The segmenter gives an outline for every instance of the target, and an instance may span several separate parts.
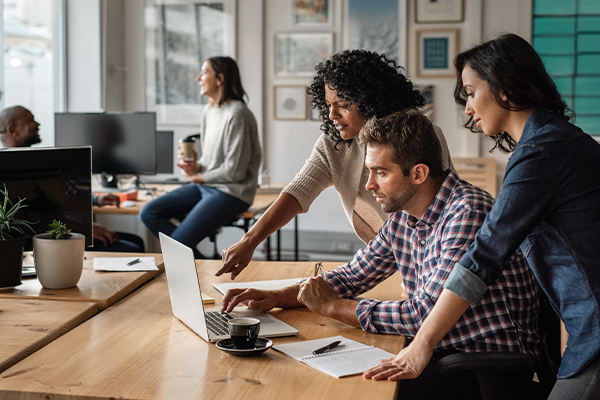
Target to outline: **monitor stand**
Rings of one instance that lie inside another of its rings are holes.
[[[118,180],[116,175],[108,174],[102,171],[101,176],[101,184],[103,188],[110,188],[117,189],[118,187]]]

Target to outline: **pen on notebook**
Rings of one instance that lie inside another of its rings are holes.
[[[313,350],[313,355],[316,355],[321,354],[334,348],[338,346],[341,342],[342,341],[335,341],[325,346],[315,350],[314,352]]]
[[[141,259],[139,258],[136,259],[131,261],[126,264],[129,266],[131,266],[141,262]]]

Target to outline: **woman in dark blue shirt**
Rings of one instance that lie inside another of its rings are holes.
[[[502,188],[494,206],[467,252],[455,266],[446,283],[444,292],[412,344],[388,363],[366,372],[364,376],[376,379],[404,379],[419,376],[431,350],[464,311],[469,303],[476,304],[503,269],[510,255],[520,247],[552,305],[565,324],[569,338],[551,399],[600,399],[600,244],[600,153],[600,145],[591,137],[569,122],[569,111],[538,55],[528,42],[516,35],[506,34],[459,54],[456,59],[457,77],[455,96],[457,103],[464,106],[469,119],[465,126],[474,131],[481,131],[495,141],[495,148],[512,153],[508,163]]]

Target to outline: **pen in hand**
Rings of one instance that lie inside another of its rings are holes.
[[[324,281],[325,279],[325,273],[321,261],[320,261],[315,264],[314,275],[315,277],[320,276]]]
[[[321,354],[334,348],[338,346],[341,342],[342,341],[335,341],[325,346],[315,350],[314,352],[313,350],[313,355],[316,355]]]

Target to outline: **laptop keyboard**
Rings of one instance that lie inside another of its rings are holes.
[[[228,324],[228,320],[233,319],[233,317],[223,312],[213,311],[206,311],[205,314],[206,323],[209,330],[213,333],[220,336],[225,335],[229,335]]]

